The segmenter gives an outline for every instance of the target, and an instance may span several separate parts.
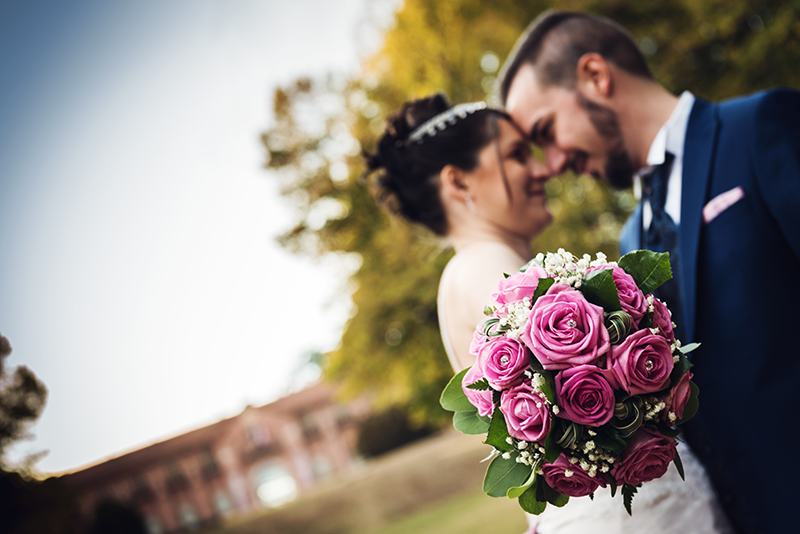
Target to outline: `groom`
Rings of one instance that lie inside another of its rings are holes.
[[[669,304],[682,341],[703,343],[692,355],[696,383],[700,386],[702,403],[698,415],[684,428],[688,442],[706,466],[722,505],[740,533],[789,532],[795,529],[795,468],[800,457],[796,426],[800,401],[800,342],[790,337],[800,330],[800,93],[782,88],[718,103],[704,101],[687,92],[675,97],[653,79],[643,56],[628,33],[610,20],[589,14],[549,11],[537,18],[519,40],[501,74],[501,100],[515,121],[543,150],[551,173],[588,173],[621,189],[634,185],[642,199],[624,229],[620,241],[622,252],[640,248],[669,251],[675,277],[659,296]]]

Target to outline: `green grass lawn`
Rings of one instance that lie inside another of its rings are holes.
[[[486,465],[480,462],[490,449],[477,436],[466,436],[450,431],[434,437],[425,439],[399,450],[368,462],[360,470],[330,481],[319,488],[277,509],[263,510],[249,517],[240,518],[207,534],[468,534],[472,533],[521,534],[526,528],[525,517],[514,500],[489,498],[480,490]]]
[[[497,533],[522,534],[527,527],[523,514],[516,502],[506,499],[492,499],[479,490],[452,498],[444,502],[420,510],[406,518],[397,521],[385,527],[374,530],[359,532],[357,534],[460,534]]]

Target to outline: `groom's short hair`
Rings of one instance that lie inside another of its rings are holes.
[[[501,101],[505,104],[513,80],[521,67],[526,64],[531,64],[542,87],[558,86],[571,88],[575,86],[578,60],[586,53],[597,53],[613,64],[631,74],[649,79],[653,78],[646,61],[631,35],[623,28],[609,19],[588,13],[549,10],[544,12],[531,23],[519,39],[502,69],[500,76]]]

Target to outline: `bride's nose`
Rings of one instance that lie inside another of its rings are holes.
[[[550,179],[551,175],[549,170],[546,164],[534,157],[529,157],[529,167],[531,175],[538,181],[546,181]]]

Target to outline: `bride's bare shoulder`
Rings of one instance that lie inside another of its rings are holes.
[[[448,265],[448,270],[454,282],[468,283],[475,280],[502,279],[503,273],[512,274],[518,270],[527,260],[523,258],[507,245],[494,242],[478,242],[465,247],[454,256]]]

